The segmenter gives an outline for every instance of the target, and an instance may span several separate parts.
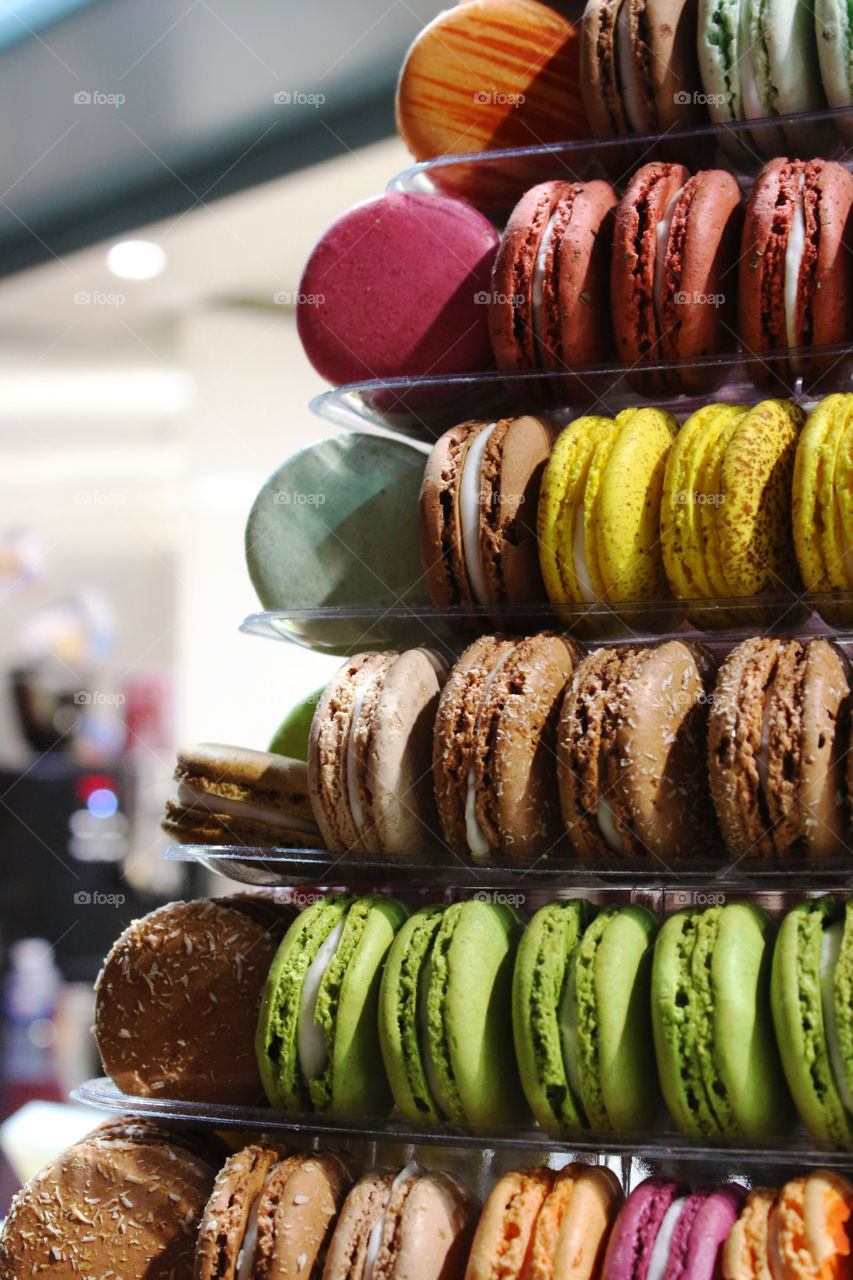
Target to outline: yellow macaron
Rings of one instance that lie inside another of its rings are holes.
[[[797,449],[792,486],[792,513],[794,544],[801,573],[807,592],[825,594],[853,591],[853,393],[826,396],[811,412],[801,433]],[[853,608],[825,599],[818,603],[822,613],[836,625],[849,624]]]

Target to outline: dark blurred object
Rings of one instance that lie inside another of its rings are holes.
[[[11,691],[20,729],[29,747],[37,753],[70,750],[81,718],[79,682],[71,680],[74,687],[58,687],[48,677],[44,666],[16,667],[10,673]]]

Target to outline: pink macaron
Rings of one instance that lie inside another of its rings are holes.
[[[486,217],[462,201],[439,195],[393,192],[365,201],[338,218],[321,237],[310,256],[300,282],[296,313],[298,332],[309,360],[322,377],[334,384],[399,377],[422,378],[478,371],[493,366],[488,325],[490,278],[499,238]]]

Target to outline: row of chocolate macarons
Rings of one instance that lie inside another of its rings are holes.
[[[663,408],[628,408],[611,418],[599,413],[576,418],[560,432],[545,418],[532,416],[463,422],[445,432],[433,447],[424,472],[418,512],[421,563],[431,602],[439,608],[488,608],[522,628],[526,612],[548,600],[565,625],[580,635],[608,635],[662,627],[661,618],[639,606],[674,598],[684,605],[663,615],[670,629],[684,616],[701,631],[769,622],[750,597],[783,597],[785,618],[791,626],[794,604],[803,616],[813,604],[830,624],[843,627],[852,621],[853,564],[847,548],[853,544],[853,394],[837,393],[818,401],[808,412],[788,400],[768,399],[751,406],[712,402],[697,409],[681,425]]]
[[[62,1153],[16,1195],[0,1236],[0,1266],[4,1275],[120,1275],[123,1280],[274,1280],[413,1280],[494,1280],[498,1266],[503,1280],[657,1280],[663,1273],[677,1280],[756,1280],[769,1273],[780,1280],[841,1279],[846,1261],[845,1234],[853,1203],[853,1187],[840,1175],[818,1168],[777,1187],[746,1188],[735,1182],[693,1187],[677,1178],[651,1177],[639,1182],[626,1198],[619,1180],[606,1165],[571,1163],[514,1168],[497,1178],[483,1205],[457,1173],[416,1163],[367,1169],[350,1150],[309,1150],[259,1140],[242,1143],[233,1151],[197,1132],[119,1115]]]
[[[775,918],[758,903],[710,890],[670,895],[665,918],[628,894],[607,906],[574,896],[545,903],[528,916],[521,892],[479,892],[464,900],[423,906],[423,893],[407,901],[386,895],[303,892],[254,902],[254,917],[241,897],[170,904],[131,924],[111,948],[98,981],[95,1032],[105,1070],[123,1093],[170,1101],[256,1107],[263,1098],[279,1113],[303,1119],[315,1114],[374,1127],[389,1116],[426,1134],[447,1123],[485,1135],[511,1126],[529,1132],[533,1120],[547,1136],[610,1132],[628,1136],[681,1133],[698,1140],[787,1141],[797,1115],[814,1140],[843,1148],[853,1143],[853,904],[832,896],[811,897],[787,909],[775,898]]]
[[[817,636],[803,641],[757,636],[736,646],[718,669],[710,650],[681,640],[581,651],[568,636],[545,631],[518,640],[491,633],[474,641],[450,669],[435,651],[424,649],[357,654],[338,669],[312,709],[306,762],[212,743],[190,746],[178,753],[177,798],[168,804],[163,828],[179,843],[351,851],[354,865],[370,854],[403,861],[407,854],[426,872],[442,848],[470,864],[546,865],[544,858],[580,858],[583,865],[682,866],[738,859],[842,858],[850,849],[850,685],[848,660],[839,645]]]

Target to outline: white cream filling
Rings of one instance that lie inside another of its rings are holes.
[[[468,772],[465,811],[466,838],[470,852],[474,858],[482,860],[488,857],[491,848],[488,838],[477,819],[476,803],[475,768],[473,762]],[[473,732],[473,740],[476,744],[479,731],[482,709],[491,685],[514,650],[510,649],[491,671],[483,687]]]
[[[544,345],[545,340],[544,325],[544,287],[547,257],[551,242],[556,214],[556,210],[551,215],[547,223],[541,239],[534,265],[531,283],[531,318],[534,337],[537,342]]]
[[[462,528],[462,548],[466,574],[473,595],[479,604],[489,604],[487,587],[483,570],[479,534],[480,527],[481,487],[482,466],[488,441],[497,424],[492,423],[476,436],[466,453],[459,484],[459,511]]]
[[[261,1198],[260,1194],[254,1201],[251,1207],[236,1263],[235,1280],[251,1280],[257,1238],[258,1220],[258,1213]]]
[[[843,935],[844,921],[836,921],[823,932],[820,973],[821,1001],[825,1036],[834,1080],[843,1103],[848,1112],[853,1113],[853,1097],[847,1080],[838,1032],[834,993],[835,970],[840,956]]]
[[[632,53],[632,43],[630,25],[630,4],[624,1],[620,6],[616,27],[616,65],[617,77],[621,92],[623,107],[629,124],[633,132],[638,133],[646,132],[639,85]]]
[[[683,186],[673,196],[668,203],[663,218],[657,223],[656,230],[655,259],[653,290],[653,302],[658,328],[662,328],[662,314],[664,281],[667,250],[673,218],[677,202],[683,191]]]
[[[787,346],[791,348],[797,347],[796,312],[799,278],[806,238],[805,219],[803,195],[804,175],[800,174],[793,218],[786,247],[784,283],[784,302]]]
[[[216,795],[194,787],[185,781],[181,781],[178,786],[178,802],[187,808],[201,808],[212,813],[244,818],[262,823],[273,828],[294,831],[306,834],[317,833],[316,825],[309,820],[291,816],[244,801]]]
[[[667,1266],[672,1239],[681,1212],[686,1202],[687,1196],[674,1200],[666,1212],[662,1221],[653,1247],[648,1269],[646,1280],[662,1280]]]
[[[581,1100],[580,1070],[578,1046],[578,1027],[579,1023],[576,978],[578,946],[572,950],[567,963],[567,973],[559,1008],[559,1027],[562,1056],[570,1089],[576,1099]]]
[[[348,805],[357,831],[361,836],[365,828],[365,818],[359,798],[356,774],[356,733],[366,697],[375,685],[379,676],[378,672],[357,686],[352,708],[350,723],[346,746],[346,780]]]
[[[624,854],[624,846],[622,838],[616,826],[612,806],[605,797],[599,797],[597,809],[597,821],[599,830],[610,850],[619,854]]]
[[[366,1253],[363,1280],[373,1280],[374,1276],[375,1265],[378,1258],[390,1203],[394,1193],[403,1182],[420,1174],[422,1168],[416,1162],[410,1162],[396,1176],[389,1190],[388,1197],[380,1214],[370,1233]]]
[[[429,1031],[428,996],[432,978],[432,961],[430,953],[423,964],[419,975],[417,1001],[417,1013],[420,1049],[428,1086],[435,1102],[445,1115],[449,1115],[451,1110],[442,1090],[432,1051],[432,1046]]]
[[[742,106],[742,118],[749,120],[763,118],[767,111],[760,94],[753,61],[752,44],[748,28],[748,16],[749,6],[745,0],[741,0],[738,30],[738,47],[733,63],[740,71]]]
[[[583,602],[588,603],[594,603],[597,598],[591,582],[588,563],[586,559],[584,533],[585,527],[583,501],[578,501],[575,507],[574,518],[572,556],[574,572],[577,588]]]
[[[297,1025],[297,1048],[301,1071],[306,1080],[311,1080],[320,1075],[327,1065],[328,1057],[322,1028],[315,1024],[316,1005],[321,984],[326,972],[333,960],[343,932],[344,924],[343,919],[330,933],[321,945],[305,976],[302,988]]]

